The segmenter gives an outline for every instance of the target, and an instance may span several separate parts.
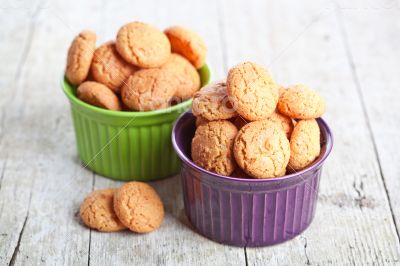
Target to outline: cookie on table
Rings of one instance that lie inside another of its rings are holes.
[[[118,53],[115,47],[115,43],[110,41],[102,45],[96,49],[93,57],[93,61],[91,67],[91,72],[94,80],[101,83],[105,85],[114,91],[119,94],[120,88],[129,76],[134,73],[137,69],[136,67],[126,62],[122,58]]]
[[[269,73],[264,68],[257,64],[250,62],[245,62],[237,65],[229,70],[227,81],[227,93],[231,102],[235,105],[237,113],[244,118],[250,121],[265,119],[272,114],[276,107],[278,101],[279,95],[278,87],[272,79]]]
[[[288,171],[292,172],[301,170],[305,168],[314,162],[316,158],[320,155],[321,146],[320,145],[320,129],[315,119],[308,120],[301,120],[297,122],[293,130],[290,140],[290,150],[291,150],[289,163],[288,166]]]
[[[171,53],[171,46],[169,41],[165,34],[151,25],[140,22],[132,22],[121,27],[117,34],[116,41],[116,49],[125,61],[142,68],[152,68],[159,67],[165,63],[166,63]]]
[[[197,165],[209,171],[222,175],[228,176],[235,170],[235,162],[232,150],[235,137],[238,131],[236,127],[231,122],[222,120],[220,121],[212,121],[203,125],[200,125],[196,130],[194,138],[192,139],[191,154],[193,162]]]
[[[229,100],[226,90],[226,85],[225,81],[217,81],[206,86],[201,89],[194,95],[193,100],[192,107],[192,111],[195,116],[200,116],[205,119],[211,121],[216,120],[229,119],[233,117],[237,116],[237,114],[234,107]]]
[[[168,38],[171,44],[172,52],[180,54],[191,62],[195,68],[199,69],[205,64],[205,60],[207,52],[207,48],[205,43],[201,37],[196,33],[186,28],[179,26],[174,26],[169,28],[164,31]]]
[[[241,168],[249,175],[256,178],[271,178],[281,176],[285,174],[286,169],[290,156],[290,145],[285,133],[277,124],[269,120],[261,120],[246,124],[239,132],[234,143],[234,153],[237,164]]]
[[[311,119],[320,117],[325,111],[325,102],[323,98],[316,92],[312,90],[306,86],[301,84],[289,87],[280,97],[277,107],[280,113],[295,119]]]
[[[66,72],[66,76],[69,82],[74,85],[78,85],[84,81],[87,78],[95,49],[96,41],[96,34],[91,31],[82,31],[73,41],[68,51]]]
[[[164,216],[164,206],[157,192],[148,184],[141,182],[130,182],[125,184],[116,191],[114,195],[114,209],[117,216],[124,225],[132,231],[139,233],[147,233],[158,229],[162,223]]]
[[[132,75],[130,76],[121,89],[121,98],[124,103],[129,109],[139,111],[148,111],[160,109],[168,107],[170,105],[170,101],[176,92],[176,81],[171,73],[163,69],[155,68],[153,69],[144,69],[137,71]]]
[[[193,97],[194,94],[199,90],[201,82],[200,81],[200,77],[197,71],[191,63],[186,59],[178,54],[173,53],[169,58],[166,64],[163,65],[162,68],[168,70],[173,74],[173,78],[176,80],[177,84],[176,92],[174,96],[181,101],[186,100]]]
[[[120,231],[126,229],[126,228],[119,220],[114,211],[113,204],[113,196],[116,189],[110,188],[109,189],[105,189],[94,191],[87,196],[82,203],[80,207],[80,216],[85,225],[93,229],[104,232],[109,232]]]
[[[77,97],[83,101],[92,105],[102,108],[117,111],[121,111],[121,104],[118,98],[113,91],[106,86],[100,83],[92,81],[86,81],[79,85],[77,89]]]

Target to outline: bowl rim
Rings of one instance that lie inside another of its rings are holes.
[[[116,117],[132,118],[133,117],[149,117],[162,114],[167,114],[179,110],[186,107],[190,105],[192,101],[192,98],[184,101],[178,104],[167,108],[151,111],[117,111],[105,109],[89,104],[79,99],[67,86],[74,87],[67,79],[64,71],[60,79],[61,87],[64,93],[71,102],[91,111],[105,115]],[[204,83],[202,80],[202,86],[208,84],[211,78],[211,72],[210,68],[208,64],[204,64],[200,69],[197,69],[197,71],[205,71],[207,77]]]
[[[171,137],[173,146],[177,154],[183,162],[184,164],[188,165],[198,171],[221,180],[230,181],[235,181],[241,183],[264,183],[282,181],[286,181],[292,179],[300,178],[308,173],[320,168],[331,152],[333,147],[333,137],[332,132],[330,128],[324,119],[320,118],[316,119],[320,128],[320,130],[324,130],[326,133],[326,147],[323,154],[318,157],[310,166],[297,172],[279,177],[263,179],[250,179],[220,175],[216,173],[209,171],[198,166],[190,159],[189,159],[179,147],[176,141],[176,134],[177,126],[184,116],[188,114],[191,114],[191,110],[187,110],[187,111],[181,114],[176,121],[173,128]]]

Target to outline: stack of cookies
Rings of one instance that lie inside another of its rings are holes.
[[[137,233],[147,233],[155,230],[159,228],[163,220],[164,214],[164,209],[162,201],[155,190],[148,184],[141,182],[130,182],[117,189],[111,188],[94,191],[87,196],[82,203],[80,209],[80,216],[85,225],[93,229],[104,232],[113,232],[128,229]]]
[[[165,108],[174,103],[184,101],[192,97],[201,85],[200,77],[197,70],[204,65],[207,51],[206,45],[200,36],[188,29],[178,26],[171,27],[162,32],[150,25],[140,22],[132,22],[121,27],[116,36],[116,40],[107,42],[96,49],[96,33],[89,31],[82,31],[73,41],[68,52],[66,72],[66,77],[71,84],[78,86],[77,95],[81,100],[98,107],[116,111],[147,111]]]
[[[296,85],[285,88],[277,84],[266,69],[259,65],[251,62],[243,62],[230,69],[226,81],[218,81],[203,88],[194,95],[192,111],[196,118],[196,132],[192,141],[191,154],[193,162],[204,169],[221,175],[245,178],[257,178],[261,179],[278,177],[304,169],[313,163],[320,153],[320,129],[315,119],[321,116],[325,111],[325,100],[314,91],[303,85]]]

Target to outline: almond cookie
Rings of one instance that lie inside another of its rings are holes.
[[[256,178],[271,178],[281,176],[285,174],[285,170],[290,157],[290,149],[289,142],[283,130],[275,123],[269,120],[262,120],[249,123],[240,130],[235,140],[234,149],[234,153],[237,164],[249,175]]]
[[[299,119],[308,119],[317,118],[321,116],[325,111],[325,102],[323,98],[317,93],[304,85],[295,85],[290,87],[280,96],[277,108],[279,111],[281,113],[292,118]]]
[[[176,91],[176,80],[174,80],[173,76],[170,72],[163,69],[141,69],[130,76],[121,89],[121,96],[122,100],[130,109],[138,111],[148,111],[160,109],[168,107],[171,99],[174,95]]]
[[[319,156],[321,147],[320,146],[320,130],[318,124],[314,118],[309,120],[304,120],[298,121],[296,125],[293,130],[290,140],[290,147],[291,151],[290,158],[288,166],[288,170],[292,172],[304,169],[308,166]]]
[[[114,193],[116,189],[110,188],[109,189],[105,189],[94,191],[87,196],[82,203],[80,207],[80,216],[85,225],[93,229],[104,232],[110,232],[119,231],[127,228],[120,222],[115,213],[113,207],[113,199]]]
[[[141,182],[130,182],[125,184],[116,191],[114,195],[114,209],[121,222],[132,231],[139,233],[147,233],[158,229],[162,223],[164,216],[164,209],[162,201],[156,191],[148,184]]]
[[[105,85],[114,91],[119,94],[120,88],[129,76],[134,73],[134,71],[138,69],[134,66],[125,62],[116,50],[114,42],[107,42],[101,46],[96,49],[94,54],[93,61],[91,67],[91,72],[95,81],[99,82]]]
[[[186,28],[179,26],[174,26],[169,28],[164,31],[168,38],[171,44],[172,50],[175,53],[181,54],[183,56],[191,62],[195,68],[199,69],[204,65],[207,52],[207,48],[202,38],[196,33]]]
[[[203,118],[204,117],[199,116],[195,118],[197,119],[196,120],[195,124],[196,122],[196,127],[200,127],[198,126],[203,125],[209,122],[208,120]]]
[[[132,64],[144,68],[150,68],[159,67],[165,63],[166,63],[171,53],[171,46],[169,41],[165,34],[153,26],[139,22],[133,22],[123,26],[117,33],[116,42],[116,48],[123,59]]]
[[[293,124],[292,119],[286,116],[279,113],[280,112],[275,111],[268,117],[268,121],[269,120],[276,123],[282,128],[286,135],[288,139],[290,138],[293,128]]]
[[[257,64],[249,62],[245,62],[235,66],[229,71],[227,81],[227,93],[231,102],[235,105],[237,113],[250,121],[261,120],[269,117],[275,109],[278,101],[279,95],[278,87],[274,82],[268,72],[262,67]]]
[[[120,102],[118,98],[111,89],[104,85],[100,83],[91,81],[86,81],[80,85],[77,89],[77,94],[78,98],[85,102],[98,107],[111,110],[117,111],[121,111],[121,106]]]
[[[235,164],[234,157],[232,153],[232,149],[235,137],[238,131],[236,127],[229,121],[212,121],[206,124],[200,125],[196,130],[195,135],[192,140],[191,153],[193,162],[197,165],[209,171],[217,173],[217,174],[229,176],[235,170]]]
[[[96,33],[89,31],[82,31],[73,41],[68,51],[66,72],[66,76],[69,82],[74,85],[78,85],[84,81],[87,78],[95,49],[96,37]]]
[[[210,121],[228,119],[237,116],[237,114],[234,107],[229,100],[228,96],[226,92],[226,83],[223,81],[218,81],[208,85],[204,87],[194,95],[192,106],[192,111],[195,116],[199,116]]]
[[[189,61],[183,57],[177,54],[172,53],[170,57],[166,64],[163,65],[162,68],[168,70],[173,74],[173,78],[177,81],[177,85],[176,92],[174,96],[181,101],[191,98],[200,87],[200,77],[197,71]]]

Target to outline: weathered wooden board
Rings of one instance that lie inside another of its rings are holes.
[[[371,2],[355,5],[355,9],[341,9],[339,18],[343,24],[343,34],[354,81],[363,104],[364,111],[368,118],[368,130],[373,139],[375,151],[380,162],[381,170],[391,204],[391,208],[397,225],[397,234],[399,238],[400,222],[400,169],[398,165],[400,161],[400,154],[399,150],[400,144],[400,114],[399,109],[400,105],[398,96],[400,92],[400,69],[399,65],[400,57],[400,52],[398,48],[400,43],[400,25],[399,21],[400,11],[400,1],[387,1]],[[368,29],[368,31],[360,31],[361,28]]]
[[[242,1],[225,1],[223,5],[225,24],[230,26],[226,31],[226,48],[229,66],[241,61],[252,60],[271,67],[272,75],[284,85],[299,83],[304,83],[320,91],[327,99],[328,111],[325,117],[332,128],[335,138],[334,151],[325,166],[320,189],[320,199],[314,223],[303,235],[290,242],[275,247],[246,250],[249,264],[263,265],[267,263],[292,265],[301,262],[308,264],[373,264],[394,263],[399,260],[399,244],[374,149],[359,95],[351,71],[334,5],[312,1],[293,2],[293,1],[248,2],[244,6]]]
[[[399,20],[400,8],[398,1],[366,2],[362,1],[338,3],[307,1],[189,1],[73,1],[62,2],[6,1],[0,5],[0,34],[8,40],[0,43],[0,54],[4,62],[0,67],[0,265],[11,263],[19,265],[58,264],[74,265],[89,264],[98,265],[121,264],[193,265],[338,264],[397,264],[400,259],[399,237],[394,224],[400,221],[399,203],[400,175],[397,165],[399,154],[396,149],[399,145],[398,134],[400,106],[395,102],[400,94],[398,37],[400,30]],[[68,104],[58,85],[64,67],[66,51],[74,35],[86,28],[95,30],[99,34],[98,44],[114,38],[120,25],[133,20],[143,20],[162,28],[176,24],[181,24],[195,29],[207,40],[209,51],[208,61],[213,69],[213,79],[223,78],[230,66],[242,61],[251,60],[268,66],[276,79],[284,85],[301,82],[318,89],[328,101],[327,119],[335,135],[334,150],[325,167],[320,188],[320,198],[314,222],[306,232],[292,241],[273,247],[252,249],[235,248],[216,244],[194,233],[184,215],[179,176],[152,183],[163,199],[166,209],[166,218],[160,230],[151,234],[139,235],[128,232],[105,234],[89,230],[82,225],[77,213],[81,200],[93,189],[118,186],[122,183],[100,177],[83,168],[76,155],[75,142]]]

